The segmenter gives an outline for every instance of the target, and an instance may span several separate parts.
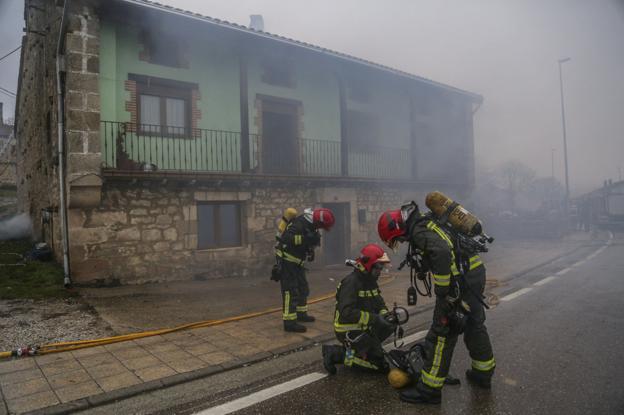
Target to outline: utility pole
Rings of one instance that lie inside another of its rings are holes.
[[[565,180],[565,213],[567,217],[569,210],[569,199],[570,195],[569,186],[568,160],[567,155],[566,123],[565,118],[564,97],[562,75],[562,64],[571,60],[571,58],[567,57],[558,60],[560,84],[561,111],[562,117],[563,144],[564,156]]]

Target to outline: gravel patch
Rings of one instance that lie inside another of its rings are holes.
[[[0,351],[7,351],[29,345],[40,345],[54,342],[93,339],[109,336],[114,334],[113,330],[99,318],[94,310],[77,299],[69,298],[70,299],[30,300],[0,300]]]

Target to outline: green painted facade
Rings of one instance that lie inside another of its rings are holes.
[[[138,165],[153,165],[160,170],[214,171],[241,172],[241,139],[249,140],[250,159],[249,166],[252,170],[262,167],[262,146],[262,100],[267,97],[298,103],[299,173],[314,176],[338,176],[343,174],[343,159],[347,164],[347,175],[355,177],[378,177],[411,178],[419,155],[415,156],[412,130],[421,135],[442,127],[439,123],[413,125],[414,114],[410,114],[413,91],[403,79],[369,69],[365,70],[366,99],[356,99],[349,94],[351,67],[335,59],[316,53],[303,52],[264,40],[262,48],[247,47],[245,56],[240,57],[235,37],[225,33],[217,36],[201,31],[188,39],[188,68],[177,68],[149,63],[139,58],[144,47],[140,42],[140,27],[102,19],[100,39],[100,87],[102,128],[101,135],[104,162],[107,167],[121,168],[118,145],[122,142],[124,155]],[[154,77],[197,84],[200,96],[196,108],[202,113],[192,137],[165,137],[145,136],[132,131],[119,134],[124,125],[104,122],[130,123],[131,115],[125,104],[131,99],[125,85],[131,74]],[[342,118],[353,112],[373,115],[378,134],[373,145],[356,143],[357,137],[350,137],[347,143],[342,143]],[[291,58],[293,82],[289,87],[272,85],[263,80],[267,55],[263,52],[273,50]],[[249,137],[241,138],[241,60],[247,64],[247,109]],[[339,76],[345,89],[343,109],[341,103]]]

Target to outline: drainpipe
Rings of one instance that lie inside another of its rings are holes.
[[[64,284],[67,289],[71,284],[69,260],[68,226],[66,192],[65,167],[65,149],[64,106],[64,97],[62,83],[62,74],[65,70],[65,61],[63,53],[65,41],[65,34],[67,23],[68,4],[70,0],[65,0],[64,2],[56,54],[56,78],[57,100],[58,150],[59,181],[60,187],[60,208],[59,210],[61,222],[61,236],[63,256],[64,280]]]

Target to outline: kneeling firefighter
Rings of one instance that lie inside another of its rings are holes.
[[[306,327],[297,322],[312,322],[316,319],[308,313],[307,298],[309,294],[309,287],[306,277],[304,265],[306,261],[312,261],[314,257],[314,249],[320,245],[321,237],[319,229],[330,230],[336,221],[331,210],[325,208],[311,209],[307,208],[302,215],[297,216],[288,223],[283,233],[279,236],[275,252],[278,262],[277,266],[274,270],[275,279],[279,279],[282,293],[283,317],[284,330],[291,332],[306,332]]]
[[[382,214],[378,223],[379,236],[389,247],[394,248],[400,243],[405,242],[409,244],[408,259],[412,258],[410,265],[414,270],[417,261],[420,275],[430,273],[433,280],[436,299],[432,324],[426,337],[424,347],[424,363],[415,387],[400,394],[401,400],[413,403],[430,403],[439,404],[441,400],[441,391],[448,374],[455,345],[459,334],[464,333],[464,342],[472,359],[472,368],[466,372],[468,380],[481,387],[490,389],[495,362],[489,337],[485,324],[485,311],[482,296],[485,286],[486,270],[478,254],[467,249],[461,248],[451,232],[440,224],[447,222],[448,213],[442,222],[432,212],[422,215],[414,202],[399,209],[387,211]],[[448,206],[455,210],[458,205],[454,202]],[[440,192],[433,192],[434,196],[440,196]]]
[[[334,329],[336,337],[343,345],[322,345],[323,365],[329,374],[336,374],[336,364],[341,364],[385,372],[389,369],[385,360],[382,342],[395,331],[396,323],[390,318],[383,318],[389,314],[384,300],[381,295],[377,281],[385,265],[391,261],[381,247],[375,244],[369,244],[362,248],[360,257],[353,261],[346,262],[354,267],[353,272],[343,279],[337,288],[334,321]]]

